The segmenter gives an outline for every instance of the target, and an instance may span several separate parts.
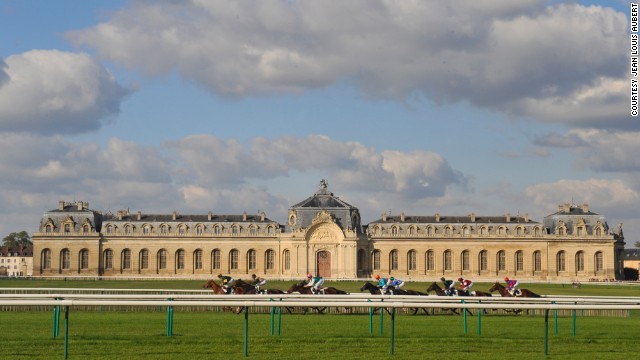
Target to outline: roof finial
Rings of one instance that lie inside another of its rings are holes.
[[[325,179],[321,179],[320,183],[320,187],[322,190],[326,190],[328,187],[328,181]]]

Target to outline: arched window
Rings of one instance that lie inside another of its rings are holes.
[[[595,230],[595,235],[598,236],[602,236],[602,229],[601,227],[597,227]]]
[[[80,262],[79,260],[80,268],[81,269],[88,269],[89,267],[89,251],[86,249],[82,249],[79,254]]]
[[[182,235],[180,236],[186,235],[187,229],[186,225],[182,225],[182,224],[178,226],[178,235]]]
[[[470,254],[468,250],[464,250],[461,255],[462,270],[465,271],[469,271],[470,269]]]
[[[398,251],[396,250],[392,250],[390,254],[390,264],[391,270],[398,270]]]
[[[539,251],[535,251],[533,254],[533,259],[534,271],[537,272],[542,271],[542,253]]]
[[[164,249],[162,249],[158,251],[157,258],[158,269],[166,269],[167,265],[167,251]]]
[[[142,249],[139,254],[139,266],[140,270],[148,269],[149,267],[149,260],[148,262],[149,256],[149,251],[146,249]]]
[[[416,252],[415,250],[411,250],[408,252],[407,259],[407,264],[408,270],[412,271],[417,269],[417,265]]]
[[[45,226],[45,232],[47,233],[51,233],[53,229],[53,226],[49,224]]]
[[[452,228],[450,226],[446,226],[444,230],[444,234],[448,236],[452,234]]]
[[[133,231],[133,226],[129,224],[127,224],[124,226],[125,234],[131,234]]]
[[[232,235],[238,235],[240,232],[239,226],[235,225],[233,225],[232,228]]]
[[[107,270],[113,269],[113,251],[110,249],[106,249],[104,252],[104,258],[103,256],[104,265],[104,269]]]
[[[584,252],[582,251],[578,251],[575,256],[575,271],[578,272],[584,272],[585,266]]]
[[[269,226],[267,229],[267,234],[271,236],[275,234],[275,228],[273,226]]]
[[[434,231],[433,227],[429,226],[427,228],[427,236],[433,236],[434,232]]]
[[[393,236],[397,236],[399,232],[398,228],[399,227],[393,226],[391,230],[392,237]]]
[[[160,233],[164,235],[168,234],[169,230],[169,229],[168,225],[164,224],[162,225],[161,225],[160,229]]]
[[[249,270],[253,270],[256,269],[256,251],[252,249],[247,252],[247,260],[248,268]]]
[[[470,234],[470,227],[466,226],[464,226],[462,230],[463,232],[463,236],[469,236]]]
[[[539,227],[535,227],[534,230],[534,236],[538,237],[539,235],[540,237],[540,229]]]
[[[252,236],[256,236],[257,234],[257,230],[256,226],[251,226],[249,229],[250,235]]]
[[[524,271],[524,258],[523,251],[519,250],[515,252],[515,267],[516,271]]]
[[[379,250],[374,250],[372,255],[373,259],[372,260],[373,266],[373,270],[380,270],[381,266],[380,265],[380,257],[381,255]]]
[[[66,270],[70,269],[70,253],[69,249],[63,249],[61,252],[61,268],[62,270]]]
[[[425,258],[426,264],[426,268],[428,271],[432,271],[435,270],[435,258],[434,251],[432,250],[428,250],[426,253],[426,260]]]
[[[496,259],[497,265],[496,263],[498,271],[505,271],[506,269],[506,256],[505,251],[501,250],[497,253],[497,255]]]
[[[239,251],[235,249],[234,249],[230,251],[229,256],[229,260],[230,270],[237,270],[239,265],[239,260],[238,262],[239,255]]]
[[[108,225],[106,229],[108,231],[105,231],[109,234],[112,234],[114,231],[114,227],[112,225]]]
[[[221,226],[217,225],[214,228],[214,235],[217,235],[218,236],[222,234],[222,230]]]
[[[131,268],[131,251],[128,249],[124,249],[121,254],[121,269],[125,270]]]
[[[217,269],[217,270],[221,269],[221,251],[218,249],[214,249],[211,254],[212,269]]]
[[[43,269],[50,269],[51,267],[51,250],[47,248],[45,249],[43,249],[41,255],[41,262],[42,260],[41,267]]]
[[[71,224],[67,224],[69,223],[65,224],[64,225],[64,232],[65,234],[69,234],[71,231]]]
[[[273,270],[274,268],[274,261],[275,263],[274,255],[274,251],[270,249],[268,249],[265,253],[265,266],[266,270]]]
[[[83,227],[83,233],[87,234],[88,233],[90,232],[90,226],[86,224]]]
[[[200,249],[196,249],[194,253],[194,269],[199,270],[203,269],[203,251]]]
[[[151,226],[147,224],[146,223],[143,227],[143,233],[144,235],[148,235],[151,234]]]
[[[566,271],[566,265],[565,252],[563,251],[559,251],[556,256],[556,268],[558,272],[562,272]]]
[[[484,227],[481,227],[480,231],[480,235],[483,236],[489,235],[488,234],[488,228],[486,226],[482,226]]]
[[[202,225],[198,225],[196,228],[196,235],[202,235],[204,232],[204,227]]]
[[[443,258],[444,264],[444,270],[447,271],[451,271],[453,266],[452,261],[452,253],[450,250],[446,250],[444,253],[444,260]]]
[[[487,271],[488,269],[488,254],[486,250],[482,250],[479,254],[479,262],[480,270],[483,271]]]
[[[594,261],[595,267],[595,271],[599,273],[602,272],[603,272],[604,268],[603,261],[603,253],[600,251],[599,251],[595,253],[595,257]]]
[[[290,251],[287,249],[286,248],[283,252],[283,270],[287,270],[286,271],[290,270]]]
[[[175,256],[176,258],[176,269],[179,270],[183,270],[185,267],[185,251],[182,249],[178,249],[176,252]]]

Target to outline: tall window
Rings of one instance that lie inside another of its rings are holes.
[[[71,230],[70,224],[64,224],[64,232],[65,234],[69,234],[70,232],[70,228]]]
[[[393,228],[392,226],[391,232],[393,236],[397,236],[398,234],[398,228],[394,226]]]
[[[433,234],[434,232],[432,227],[430,225],[427,229],[427,236],[433,236]]]
[[[524,271],[524,256],[522,251],[520,250],[515,253],[515,267],[516,271]]]
[[[257,228],[255,226],[251,226],[249,230],[250,230],[250,235],[252,236],[256,236],[257,234]]]
[[[487,271],[488,269],[488,254],[486,250],[482,250],[479,254],[479,260],[480,270],[483,271]]]
[[[238,260],[239,251],[234,249],[235,250],[231,250],[229,255],[230,261],[230,269],[233,270],[237,270],[239,265]]]
[[[167,252],[165,249],[161,249],[158,253],[158,269],[166,269],[167,265]]]
[[[373,269],[376,270],[380,270],[380,257],[381,255],[379,250],[374,250],[373,255]]]
[[[408,252],[407,261],[408,270],[416,270],[417,266],[416,251],[414,250],[412,250]]]
[[[167,234],[168,232],[168,226],[163,224],[162,226],[161,224],[160,230],[161,234]]]
[[[535,251],[533,254],[533,260],[534,270],[535,272],[542,271],[542,255],[540,251]]]
[[[125,249],[122,251],[121,258],[121,263],[122,269],[130,269],[131,267],[131,252],[129,249]]]
[[[497,253],[497,269],[500,271],[505,271],[506,269],[506,256],[505,251],[502,251],[502,250]]]
[[[398,251],[396,250],[392,250],[390,254],[390,262],[391,270],[398,270]]]
[[[203,269],[203,252],[201,249],[197,249],[194,253],[194,269],[199,270]]]
[[[256,267],[256,251],[252,249],[248,251],[247,255],[247,259],[248,269],[251,270],[255,269]]]
[[[148,263],[149,255],[149,251],[146,249],[144,249],[140,251],[139,255],[139,259],[140,269],[148,269],[149,267],[149,261]]]
[[[215,226],[214,229],[214,234],[217,235],[221,235],[222,233],[222,228],[219,226]]]
[[[446,250],[444,253],[444,270],[447,271],[451,271],[452,269],[452,254],[450,250]]]
[[[50,269],[51,267],[51,250],[49,249],[43,249],[42,254],[42,262],[41,267],[42,265],[42,269]]]
[[[266,251],[265,256],[265,266],[266,270],[273,270],[274,268],[274,251],[270,249]]]
[[[556,268],[558,272],[561,272],[566,271],[566,265],[565,252],[563,251],[559,251],[556,256]]]
[[[364,249],[359,249],[357,255],[357,270],[363,270],[364,268],[365,257],[365,253]]]
[[[104,267],[106,270],[113,269],[113,251],[110,249],[108,249],[104,251]]]
[[[290,270],[290,251],[287,249],[286,248],[283,252],[283,269],[286,270]]]
[[[221,251],[218,249],[214,249],[211,256],[212,258],[212,269],[221,269]]]
[[[144,225],[143,228],[143,234],[148,235],[151,233],[151,229],[150,225]]]
[[[80,269],[88,269],[89,267],[89,251],[86,249],[82,249],[80,252],[79,256],[80,258]]]
[[[470,269],[470,255],[468,250],[466,250],[462,252],[461,260],[462,264],[462,270],[465,271],[469,271]]]
[[[238,235],[239,233],[239,227],[235,225],[233,226],[232,227],[232,235]]]
[[[70,269],[70,251],[67,249],[63,249],[61,255],[61,267],[63,270],[67,270]]]
[[[576,253],[575,258],[575,271],[578,272],[583,272],[584,270],[584,252],[582,251],[580,251]]]
[[[602,272],[603,270],[603,253],[599,251],[595,253],[595,271],[598,272]]]
[[[88,225],[84,225],[83,228],[83,233],[85,233],[85,234],[90,232],[90,226]]]
[[[428,250],[426,253],[426,268],[428,271],[432,271],[435,270],[435,258],[434,251],[432,250]]]
[[[196,229],[196,234],[198,235],[202,235],[203,233],[203,226],[197,226]]]
[[[176,269],[181,270],[185,268],[185,252],[183,249],[179,249],[176,253]]]

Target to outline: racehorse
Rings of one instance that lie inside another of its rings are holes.
[[[314,294],[310,287],[306,287],[306,281],[302,281],[302,282],[292,285],[287,292],[288,294],[296,292],[302,294]],[[342,290],[337,289],[333,287],[318,287],[318,294],[334,295],[338,294],[342,295],[343,294],[349,294]]]
[[[442,288],[435,282],[434,282],[426,289],[427,293],[430,293],[431,291],[435,291],[437,296],[448,296]],[[442,309],[444,310],[448,310],[453,312],[454,314],[459,315],[457,309],[453,308]],[[473,314],[469,309],[465,309],[469,314],[473,315]]]
[[[366,290],[370,292],[370,294],[375,295],[380,295],[381,293],[380,289],[375,285],[370,282],[367,281],[360,289],[360,291],[364,291]],[[413,290],[395,289],[397,290],[393,290],[393,294],[398,295],[407,295],[424,296],[428,295],[428,294]]]
[[[514,297],[507,289],[503,285],[498,282],[495,282],[493,286],[489,289],[489,292],[498,291],[502,297]],[[541,297],[541,296],[527,289],[520,289],[520,294],[516,296],[515,297],[531,297],[536,298]]]
[[[208,280],[203,287],[204,288],[211,288],[214,294],[219,295],[224,295],[225,293],[224,289],[213,280]]]
[[[468,295],[464,293],[456,291],[454,295],[463,296],[469,296],[486,297],[490,297],[493,295],[489,292],[475,291],[470,291]],[[439,285],[435,282],[434,282],[427,288],[427,292],[435,291],[438,296],[447,296],[447,295],[443,289],[439,287]]]
[[[233,283],[232,286],[235,294],[241,295],[246,294],[256,294],[256,291],[255,286],[248,283],[240,279],[236,279]]]

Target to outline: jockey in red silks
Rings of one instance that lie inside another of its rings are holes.
[[[467,279],[463,279],[461,276],[458,280],[460,285],[459,286],[459,291],[464,295],[470,295],[469,293],[469,289],[473,286],[473,282],[472,281]]]
[[[519,283],[519,281],[514,279],[510,279],[507,277],[505,277],[504,280],[505,281],[507,285],[507,289],[512,296],[519,296],[521,293],[519,287],[518,289]]]

